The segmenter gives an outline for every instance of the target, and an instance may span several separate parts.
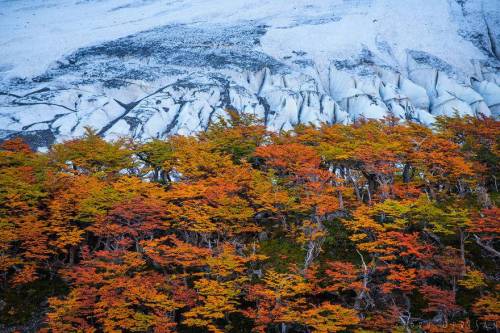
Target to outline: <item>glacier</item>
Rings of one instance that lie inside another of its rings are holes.
[[[262,118],[271,130],[287,130],[300,123],[348,123],[360,118],[382,118],[390,113],[402,119],[411,119],[430,126],[438,115],[500,116],[500,3],[495,0],[168,0],[0,0],[0,140],[21,135],[35,148],[43,149],[54,143],[80,136],[88,125],[110,140],[128,135],[137,139],[163,138],[175,134],[191,134],[203,130],[230,108]]]

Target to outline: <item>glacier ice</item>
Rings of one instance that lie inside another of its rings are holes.
[[[438,115],[500,116],[499,36],[500,28],[500,10],[493,0],[471,0],[464,2],[441,0],[359,0],[311,1],[217,0],[209,2],[189,0],[178,2],[123,0],[79,1],[49,0],[38,6],[31,0],[16,2],[0,0],[0,45],[0,139],[22,134],[32,145],[39,147],[82,135],[87,125],[108,139],[129,136],[140,139],[161,138],[174,134],[190,134],[203,130],[230,108],[262,118],[271,130],[287,130],[300,123],[348,123],[363,117],[380,119],[390,113],[402,119],[412,119],[430,126]]]

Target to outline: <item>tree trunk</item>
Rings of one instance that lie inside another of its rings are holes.
[[[482,242],[482,240],[476,235],[474,235],[475,240],[478,245],[485,250],[491,254],[498,258],[500,258],[500,252],[497,251],[492,247]]]
[[[465,273],[466,264],[465,253],[465,236],[464,232],[460,227],[459,231],[460,241],[460,252],[462,263],[462,275],[466,274]]]
[[[411,179],[410,170],[411,172],[411,167],[409,163],[407,163],[404,165],[403,174],[403,182],[405,183],[409,183]]]

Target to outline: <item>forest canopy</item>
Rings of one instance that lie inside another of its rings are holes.
[[[500,122],[490,118],[439,118],[433,129],[389,117],[382,121],[361,120],[349,125],[298,126],[292,131],[272,133],[257,119],[231,112],[229,119],[222,119],[194,137],[174,136],[167,139],[138,142],[125,138],[108,143],[89,128],[83,137],[53,145],[46,153],[34,152],[20,138],[2,142],[0,152],[0,330],[14,331],[27,325],[40,332],[354,332],[448,332],[497,331],[500,323],[500,302],[498,276],[500,226],[498,204]]]

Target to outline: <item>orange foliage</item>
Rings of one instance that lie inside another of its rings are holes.
[[[27,299],[39,280],[48,285],[63,284],[68,291],[50,294],[43,332],[172,332],[185,330],[204,332],[298,332],[383,331],[470,332],[473,322],[486,331],[500,324],[500,312],[495,277],[498,261],[499,218],[497,189],[500,124],[492,118],[439,118],[433,130],[411,122],[362,120],[350,125],[299,126],[290,132],[269,133],[260,121],[231,111],[229,117],[211,125],[207,131],[191,137],[178,136],[142,143],[124,139],[108,143],[89,128],[83,137],[52,146],[47,154],[34,152],[19,138],[0,143],[0,289]],[[7,318],[14,304],[2,305],[0,318]]]

